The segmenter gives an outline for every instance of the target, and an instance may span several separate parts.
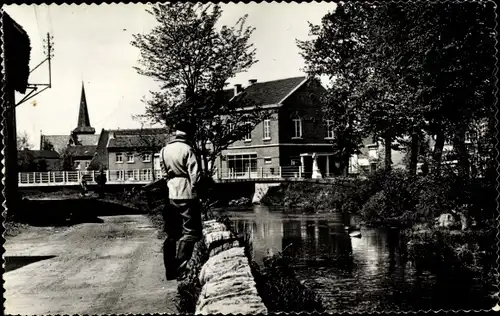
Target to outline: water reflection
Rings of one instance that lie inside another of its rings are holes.
[[[362,238],[350,238],[345,227],[357,224],[357,219],[334,213],[322,215],[287,215],[280,211],[271,211],[265,206],[255,206],[252,210],[233,211],[229,214],[237,231],[250,233],[252,241],[255,260],[261,265],[265,256],[275,254],[283,250],[294,259],[292,264],[298,276],[321,295],[329,312],[387,310],[410,310],[444,308],[490,308],[478,304],[478,293],[470,294],[470,287],[458,285],[455,279],[452,286],[448,286],[449,280],[439,283],[433,275],[417,275],[406,257],[406,243],[400,235],[399,231],[392,229],[370,229],[362,228]]]

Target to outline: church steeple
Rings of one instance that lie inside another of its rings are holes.
[[[90,122],[86,99],[85,91],[84,87],[84,83],[82,82],[81,98],[78,119],[78,123],[77,127],[73,130],[73,133],[78,134],[95,134],[95,130],[92,126],[91,128]]]

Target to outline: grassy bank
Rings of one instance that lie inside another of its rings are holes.
[[[328,212],[335,210],[346,213],[359,215],[363,222],[369,225],[390,225],[410,227],[416,223],[433,223],[436,217],[441,214],[454,211],[463,212],[465,216],[475,221],[480,225],[494,216],[496,207],[496,192],[493,180],[474,180],[466,179],[450,174],[438,177],[430,176],[408,176],[404,171],[394,170],[390,172],[379,171],[370,175],[365,179],[354,179],[334,184],[284,183],[280,186],[271,188],[262,203],[269,206],[279,206],[291,209],[300,208],[307,212]]]

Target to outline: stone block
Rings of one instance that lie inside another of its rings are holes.
[[[241,314],[267,314],[267,309],[258,296],[252,295],[243,295],[243,296],[223,298],[217,301],[207,302],[204,305],[197,308],[195,314],[201,315],[216,314],[220,313],[226,315],[230,314],[234,315]]]
[[[214,256],[209,259],[203,266],[200,272],[199,278],[202,285],[212,280],[220,280],[229,277],[243,276],[252,277],[251,269],[248,263],[248,259],[243,255],[231,257],[225,257],[221,256],[222,253]]]
[[[235,240],[231,242],[224,243],[221,245],[211,249],[209,253],[209,257],[215,256],[216,255],[222,252],[230,249],[235,247],[239,247],[240,245],[238,241],[236,240]]]
[[[222,280],[207,282],[202,288],[196,309],[198,314],[213,313],[236,313],[251,314],[266,311],[261,299],[258,295],[253,277],[240,276],[240,277],[229,278]]]
[[[205,238],[204,238],[207,248],[210,248],[210,245],[215,242],[219,242],[225,240],[229,240],[234,239],[235,236],[229,231],[216,231],[205,235]]]
[[[203,227],[203,235],[207,235],[207,234],[218,231],[226,231],[228,230],[227,226],[221,223],[214,221],[210,221],[208,222],[204,222]]]

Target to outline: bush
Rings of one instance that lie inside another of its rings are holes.
[[[434,273],[447,274],[453,274],[461,276],[467,275],[475,278],[486,287],[490,287],[490,291],[496,291],[494,286],[497,282],[496,263],[496,244],[492,241],[496,240],[496,230],[493,226],[488,229],[464,231],[450,231],[445,229],[433,228],[425,230],[419,230],[413,229],[407,230],[405,235],[410,241],[408,244],[408,254],[409,258],[415,265],[418,271],[428,270]]]
[[[261,270],[256,264],[254,267],[254,274],[259,292],[269,312],[273,313],[284,312],[288,313],[299,312],[324,312],[325,310],[320,297],[313,291],[303,285],[297,278],[291,266],[292,258],[286,256],[282,253],[280,253],[265,259],[263,268]]]

